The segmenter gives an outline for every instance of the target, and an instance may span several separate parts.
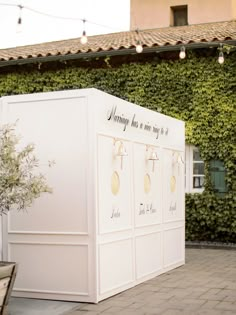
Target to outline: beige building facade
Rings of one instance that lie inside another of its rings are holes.
[[[236,19],[236,0],[130,0],[130,30],[141,29],[139,30],[145,29],[160,28],[172,26],[189,25],[213,22],[218,22],[234,20]]]

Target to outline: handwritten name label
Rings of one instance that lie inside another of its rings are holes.
[[[177,207],[176,206],[176,202],[171,202],[169,209],[169,211],[173,213],[175,210],[176,212]]]
[[[113,207],[112,210],[111,219],[115,219],[120,218],[121,214],[120,213],[119,208]]]
[[[153,207],[153,204],[152,203],[148,204],[146,204],[140,203],[139,207],[139,211],[138,214],[140,215],[144,215],[155,214],[157,211],[157,209]]]
[[[156,125],[151,125],[148,121],[144,122],[137,120],[136,115],[135,113],[131,118],[126,117],[124,113],[118,113],[117,108],[117,106],[113,106],[111,110],[108,111],[107,116],[107,120],[110,121],[121,124],[123,127],[123,131],[126,131],[128,126],[141,130],[143,130],[155,134],[155,138],[158,139],[160,135],[163,136],[168,136],[169,130],[167,127],[162,126],[160,127]]]

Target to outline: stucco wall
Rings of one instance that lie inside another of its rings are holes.
[[[233,18],[231,19],[236,19],[236,0],[232,0],[232,12]]]
[[[231,20],[236,18],[236,0],[167,0],[130,0],[130,12],[131,10],[130,27],[132,29],[137,29],[135,28],[144,29],[166,27],[170,26],[171,18],[171,11],[170,7],[175,6],[184,5],[188,5],[188,24],[196,24]]]

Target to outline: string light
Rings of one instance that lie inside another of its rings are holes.
[[[136,46],[136,52],[138,53],[142,53],[143,49],[143,47],[140,40],[139,35],[139,30],[138,29],[134,32],[136,32],[138,38]]]
[[[16,32],[19,33],[22,31],[22,16],[21,18],[23,6],[22,5],[18,5],[18,6],[20,10],[19,19],[18,17]]]
[[[86,35],[85,27],[85,23],[86,21],[87,20],[83,19],[83,29],[82,36],[80,40],[81,44],[85,45],[88,41],[88,39]]]
[[[58,19],[71,20],[77,21],[79,20],[83,22],[83,26],[84,26],[81,38],[80,39],[81,44],[85,45],[88,41],[85,28],[85,22],[88,23],[98,26],[106,28],[112,29],[115,31],[119,31],[118,29],[106,25],[100,24],[94,22],[79,18],[71,17],[66,17],[54,15],[39,11],[27,6],[25,6],[14,4],[4,3],[0,3],[0,6],[6,6],[17,7],[21,10],[20,11],[19,17],[17,21],[17,30],[16,28],[17,33],[21,32],[22,30],[22,9],[26,9],[37,14],[38,14],[52,18]],[[135,46],[137,54],[138,53],[142,53],[143,51],[143,47],[141,41],[139,37],[139,31],[137,28],[136,32],[137,36],[137,42]],[[224,56],[223,49],[223,45],[221,42],[220,46],[219,50],[220,50],[218,58],[218,62],[219,64],[223,64],[225,59]],[[185,46],[181,46],[179,57],[181,59],[185,59],[186,57],[186,51]],[[145,34],[145,30],[143,33]],[[183,40],[182,37],[181,40]]]
[[[224,63],[224,59],[223,46],[224,45],[220,44],[220,50],[219,54],[218,61],[219,64],[223,64]]]
[[[185,59],[186,55],[185,46],[182,46],[180,50],[179,57],[181,59]]]
[[[219,53],[219,55],[218,60],[219,64],[223,64],[224,62],[224,55],[222,51]]]
[[[136,52],[138,53],[142,53],[143,49],[143,46],[142,46],[140,41],[138,39],[136,47]]]
[[[62,20],[81,21],[82,21],[83,23],[84,19],[76,17],[68,17],[55,15],[40,11],[32,8],[28,6],[24,6],[16,4],[4,3],[0,3],[0,6],[18,7],[21,9],[27,10],[40,15],[56,19]],[[97,26],[109,29],[115,31],[119,32],[119,29],[111,26],[98,23],[94,22],[95,21],[86,20],[87,23]],[[21,21],[22,23],[22,20]]]

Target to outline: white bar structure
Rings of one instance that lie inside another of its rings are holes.
[[[19,262],[19,269],[14,288],[14,296],[36,298],[90,302],[96,303],[115,294],[184,264],[185,260],[184,164],[185,141],[184,136],[184,122],[144,108],[95,89],[74,90],[1,97],[1,123],[16,123],[16,133],[21,135],[21,144],[35,143],[35,152],[40,161],[40,170],[46,175],[48,183],[53,189],[53,193],[42,195],[27,212],[11,211],[8,216],[4,216],[3,229],[3,260]],[[56,164],[51,169],[47,166],[49,160],[55,160]]]

